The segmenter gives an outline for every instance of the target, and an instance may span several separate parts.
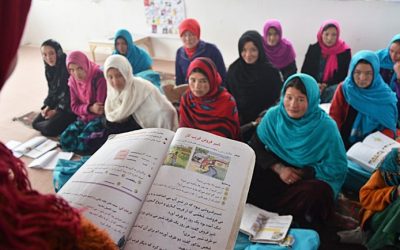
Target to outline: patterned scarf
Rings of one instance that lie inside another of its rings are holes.
[[[225,88],[221,87],[222,80],[217,70],[215,64],[208,58],[201,57],[197,58],[189,65],[187,77],[189,77],[193,70],[197,68],[201,69],[205,73],[210,85],[210,90],[204,97],[196,97],[189,88],[181,98],[180,111],[180,120],[179,127],[184,127],[195,128],[228,138],[238,140],[240,137],[240,128],[238,114],[234,98],[229,94]]]

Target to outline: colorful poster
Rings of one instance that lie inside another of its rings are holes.
[[[185,11],[184,0],[144,0],[144,4],[145,10],[146,21],[149,26],[151,33],[158,34],[178,34],[178,27],[182,20],[185,19]]]

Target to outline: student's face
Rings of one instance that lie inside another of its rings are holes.
[[[266,41],[269,46],[276,46],[278,43],[280,38],[278,33],[276,29],[274,28],[269,28],[268,30],[267,37],[267,41]]]
[[[82,67],[76,64],[72,63],[71,62],[68,66],[69,73],[77,80],[78,80],[82,81],[86,79],[87,74],[83,69]]]
[[[210,89],[210,85],[208,79],[204,74],[198,72],[194,72],[190,74],[189,79],[189,87],[192,93],[197,97],[202,97],[206,95],[209,91]]]
[[[355,68],[353,72],[353,77],[354,81],[359,88],[368,88],[371,84],[373,80],[373,75],[374,73],[372,68],[370,64],[366,63],[358,63]]]
[[[399,62],[400,60],[400,42],[394,42],[396,43],[392,43],[389,49],[389,53],[393,63]]]
[[[122,38],[118,38],[115,45],[118,52],[123,55],[127,55],[128,46],[126,40]]]
[[[188,49],[194,48],[196,47],[199,41],[199,40],[193,33],[189,31],[186,31],[182,34],[181,39],[185,48],[190,48]]]
[[[337,40],[337,29],[335,27],[331,27],[322,32],[322,40],[324,44],[328,47],[334,46]]]
[[[296,119],[303,117],[306,112],[308,107],[308,103],[307,96],[302,93],[301,92],[301,91],[293,87],[288,87],[285,93],[284,100],[284,107],[289,117]]]
[[[54,48],[50,46],[46,46],[46,45],[41,47],[41,51],[42,59],[50,66],[55,66],[57,62],[57,57],[56,52]]]
[[[119,92],[121,92],[125,87],[126,83],[125,79],[118,69],[114,68],[109,68],[107,71],[107,79],[110,83],[113,88]]]
[[[259,52],[257,48],[252,41],[249,41],[244,44],[244,45],[241,52],[241,55],[244,61],[248,64],[253,64],[258,60]]]

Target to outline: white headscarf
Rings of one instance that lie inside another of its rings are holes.
[[[121,121],[132,115],[136,122],[143,128],[166,128],[175,131],[178,126],[178,122],[176,110],[168,100],[147,80],[133,76],[131,64],[129,62],[124,56],[118,55],[111,55],[106,60],[104,66],[104,74],[107,81],[107,97],[105,103],[105,114],[108,121],[113,122]],[[120,71],[125,80],[125,88],[120,92],[113,88],[110,82],[107,78],[107,72],[110,68],[114,68]]]

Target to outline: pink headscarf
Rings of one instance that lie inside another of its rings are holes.
[[[79,51],[73,51],[67,56],[66,60],[67,68],[72,63],[76,64],[83,68],[87,75],[85,80],[81,81],[74,78],[72,73],[67,84],[71,87],[77,89],[80,100],[85,101],[83,100],[89,101],[91,96],[91,83],[93,78],[99,67],[98,65],[88,59],[88,57],[83,53]]]
[[[326,63],[322,79],[323,82],[327,82],[333,75],[338,68],[337,56],[336,55],[341,53],[350,48],[344,41],[340,39],[340,28],[339,23],[335,20],[331,19],[323,22],[318,32],[317,37],[318,42],[321,48],[322,57],[326,59]],[[323,30],[328,25],[335,25],[337,32],[337,40],[335,44],[331,47],[327,47],[324,43],[322,38]]]
[[[270,19],[265,22],[263,30],[263,45],[266,56],[268,59],[276,68],[281,69],[287,66],[295,60],[296,55],[293,47],[290,41],[282,37],[282,29],[281,25],[279,21],[275,19]],[[276,46],[269,46],[267,43],[268,30],[272,28],[276,29],[279,35],[279,40]]]

